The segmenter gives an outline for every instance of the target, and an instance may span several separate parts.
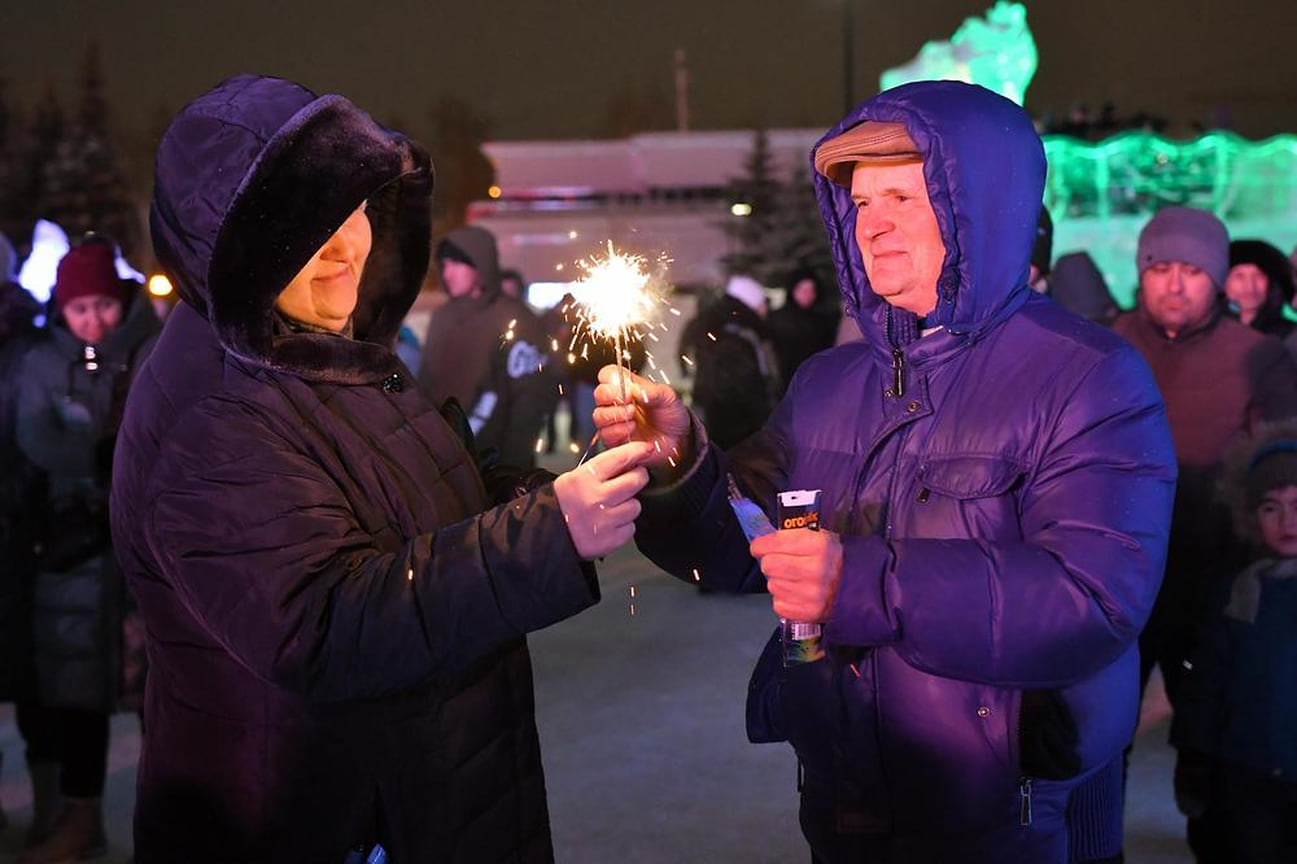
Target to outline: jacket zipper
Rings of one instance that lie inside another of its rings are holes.
[[[1032,813],[1032,778],[1024,776],[1020,780],[1019,790],[1020,802],[1020,826],[1025,827],[1029,827],[1032,823],[1033,814]]]
[[[897,398],[903,397],[904,391],[904,355],[902,349],[893,346],[892,351],[894,382],[893,392]]]

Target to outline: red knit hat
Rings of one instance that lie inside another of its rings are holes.
[[[69,251],[58,263],[56,282],[52,294],[54,305],[60,313],[69,301],[81,297],[97,295],[108,296],[126,305],[135,286],[133,281],[120,279],[115,268],[115,248],[108,242],[90,242]]]

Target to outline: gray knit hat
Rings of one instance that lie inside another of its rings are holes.
[[[1212,214],[1201,209],[1173,206],[1159,210],[1140,232],[1137,255],[1137,270],[1141,274],[1155,263],[1177,261],[1194,265],[1207,273],[1218,290],[1222,290],[1229,270],[1229,237],[1225,225]]]

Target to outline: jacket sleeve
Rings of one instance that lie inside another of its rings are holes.
[[[640,495],[642,510],[636,525],[636,546],[659,567],[677,577],[717,591],[758,593],[766,590],[764,577],[748,550],[749,544],[728,501],[728,478],[732,473],[742,492],[757,503],[775,501],[775,494],[784,488],[787,423],[791,400],[784,400],[763,429],[732,450],[728,457],[708,441],[703,425],[691,415],[696,447],[695,462],[684,477],[668,488],[650,488]]]
[[[80,402],[61,403],[61,396],[51,385],[53,370],[41,367],[43,363],[50,363],[50,355],[38,348],[30,351],[24,359],[18,385],[18,399],[16,423],[16,438],[19,447],[33,465],[49,474],[88,477],[94,475],[96,448],[102,435],[101,423],[93,417],[88,406]]]
[[[1129,648],[1148,619],[1162,576],[1174,488],[1175,462],[1164,407],[1148,368],[1132,349],[1110,354],[1088,372],[1066,402],[1033,473],[1027,475],[1018,499],[1021,540],[844,538],[844,574],[825,634],[830,643],[865,646],[889,643],[912,665],[937,675],[1001,686],[1043,688],[1066,686],[1107,665]]]
[[[573,547],[551,483],[503,506],[418,536],[385,538],[381,545],[361,527],[346,496],[314,458],[298,451],[253,418],[223,417],[218,431],[206,440],[184,446],[164,476],[181,478],[159,489],[144,512],[144,536],[151,558],[185,605],[217,642],[260,678],[320,701],[365,698],[398,691],[473,662],[499,645],[569,617],[599,600],[598,582]]]

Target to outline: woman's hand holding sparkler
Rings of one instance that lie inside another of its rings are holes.
[[[593,419],[599,437],[605,446],[612,447],[628,442],[645,442],[653,446],[641,463],[650,469],[656,481],[663,482],[692,465],[695,454],[690,413],[673,389],[610,364],[599,371],[599,382],[594,392],[596,403]]]
[[[600,558],[618,549],[634,536],[634,521],[640,513],[640,505],[635,497],[647,484],[649,477],[642,463],[655,449],[644,442],[629,442],[602,452],[576,468],[561,475],[554,480],[554,489],[576,551],[585,561]]]

